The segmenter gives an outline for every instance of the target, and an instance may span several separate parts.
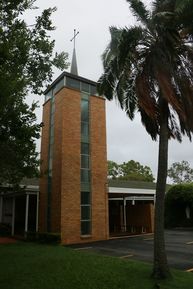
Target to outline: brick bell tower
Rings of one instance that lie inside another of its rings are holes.
[[[41,146],[41,170],[40,189],[39,212],[39,232],[46,232],[61,233],[62,244],[78,243],[99,240],[103,240],[108,238],[108,207],[107,174],[106,136],[105,101],[103,97],[97,95],[96,87],[96,83],[83,77],[78,76],[75,47],[75,37],[78,33],[74,32],[74,44],[73,57],[71,67],[71,73],[64,72],[45,90],[45,102],[43,106],[43,122]]]

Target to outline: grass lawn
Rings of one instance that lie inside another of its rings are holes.
[[[0,288],[5,289],[80,289],[151,289],[155,288],[155,281],[150,278],[151,269],[151,265],[130,260],[122,260],[117,258],[101,256],[72,250],[72,249],[60,246],[43,245],[20,242],[15,244],[0,245]],[[173,273],[174,279],[169,281],[159,282],[160,289],[188,289],[193,288],[193,274],[175,270]]]

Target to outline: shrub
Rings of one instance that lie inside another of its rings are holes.
[[[193,226],[193,184],[179,184],[171,187],[168,191],[166,195],[165,202],[165,226],[166,228],[179,227],[189,227]],[[186,214],[186,207],[189,206],[190,210],[190,219],[187,219]]]
[[[61,239],[61,237],[59,233],[55,233],[41,232],[43,233],[37,232],[27,232],[26,240],[29,241],[41,243],[46,244],[53,244],[60,243]]]

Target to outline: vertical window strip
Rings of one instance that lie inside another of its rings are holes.
[[[90,155],[89,134],[89,95],[86,93],[82,93],[81,106],[81,166],[80,171],[81,169],[81,183],[90,184]],[[81,191],[81,234],[82,236],[91,234],[91,192],[89,191]],[[89,85],[84,84],[81,88],[85,90],[90,90]]]

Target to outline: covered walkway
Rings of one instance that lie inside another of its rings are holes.
[[[111,236],[118,235],[138,234],[143,233],[149,233],[153,232],[154,224],[154,210],[155,188],[155,184],[150,183],[136,182],[128,182],[124,181],[120,182],[116,181],[109,181],[109,189],[108,193],[109,197],[109,230]]]
[[[38,224],[39,190],[39,186],[34,184],[35,185],[28,185],[22,184],[19,189],[15,190],[11,185],[1,186],[0,195],[0,223],[10,226],[10,230],[11,236],[17,235],[21,235],[25,236],[26,233],[30,231],[38,231]]]

